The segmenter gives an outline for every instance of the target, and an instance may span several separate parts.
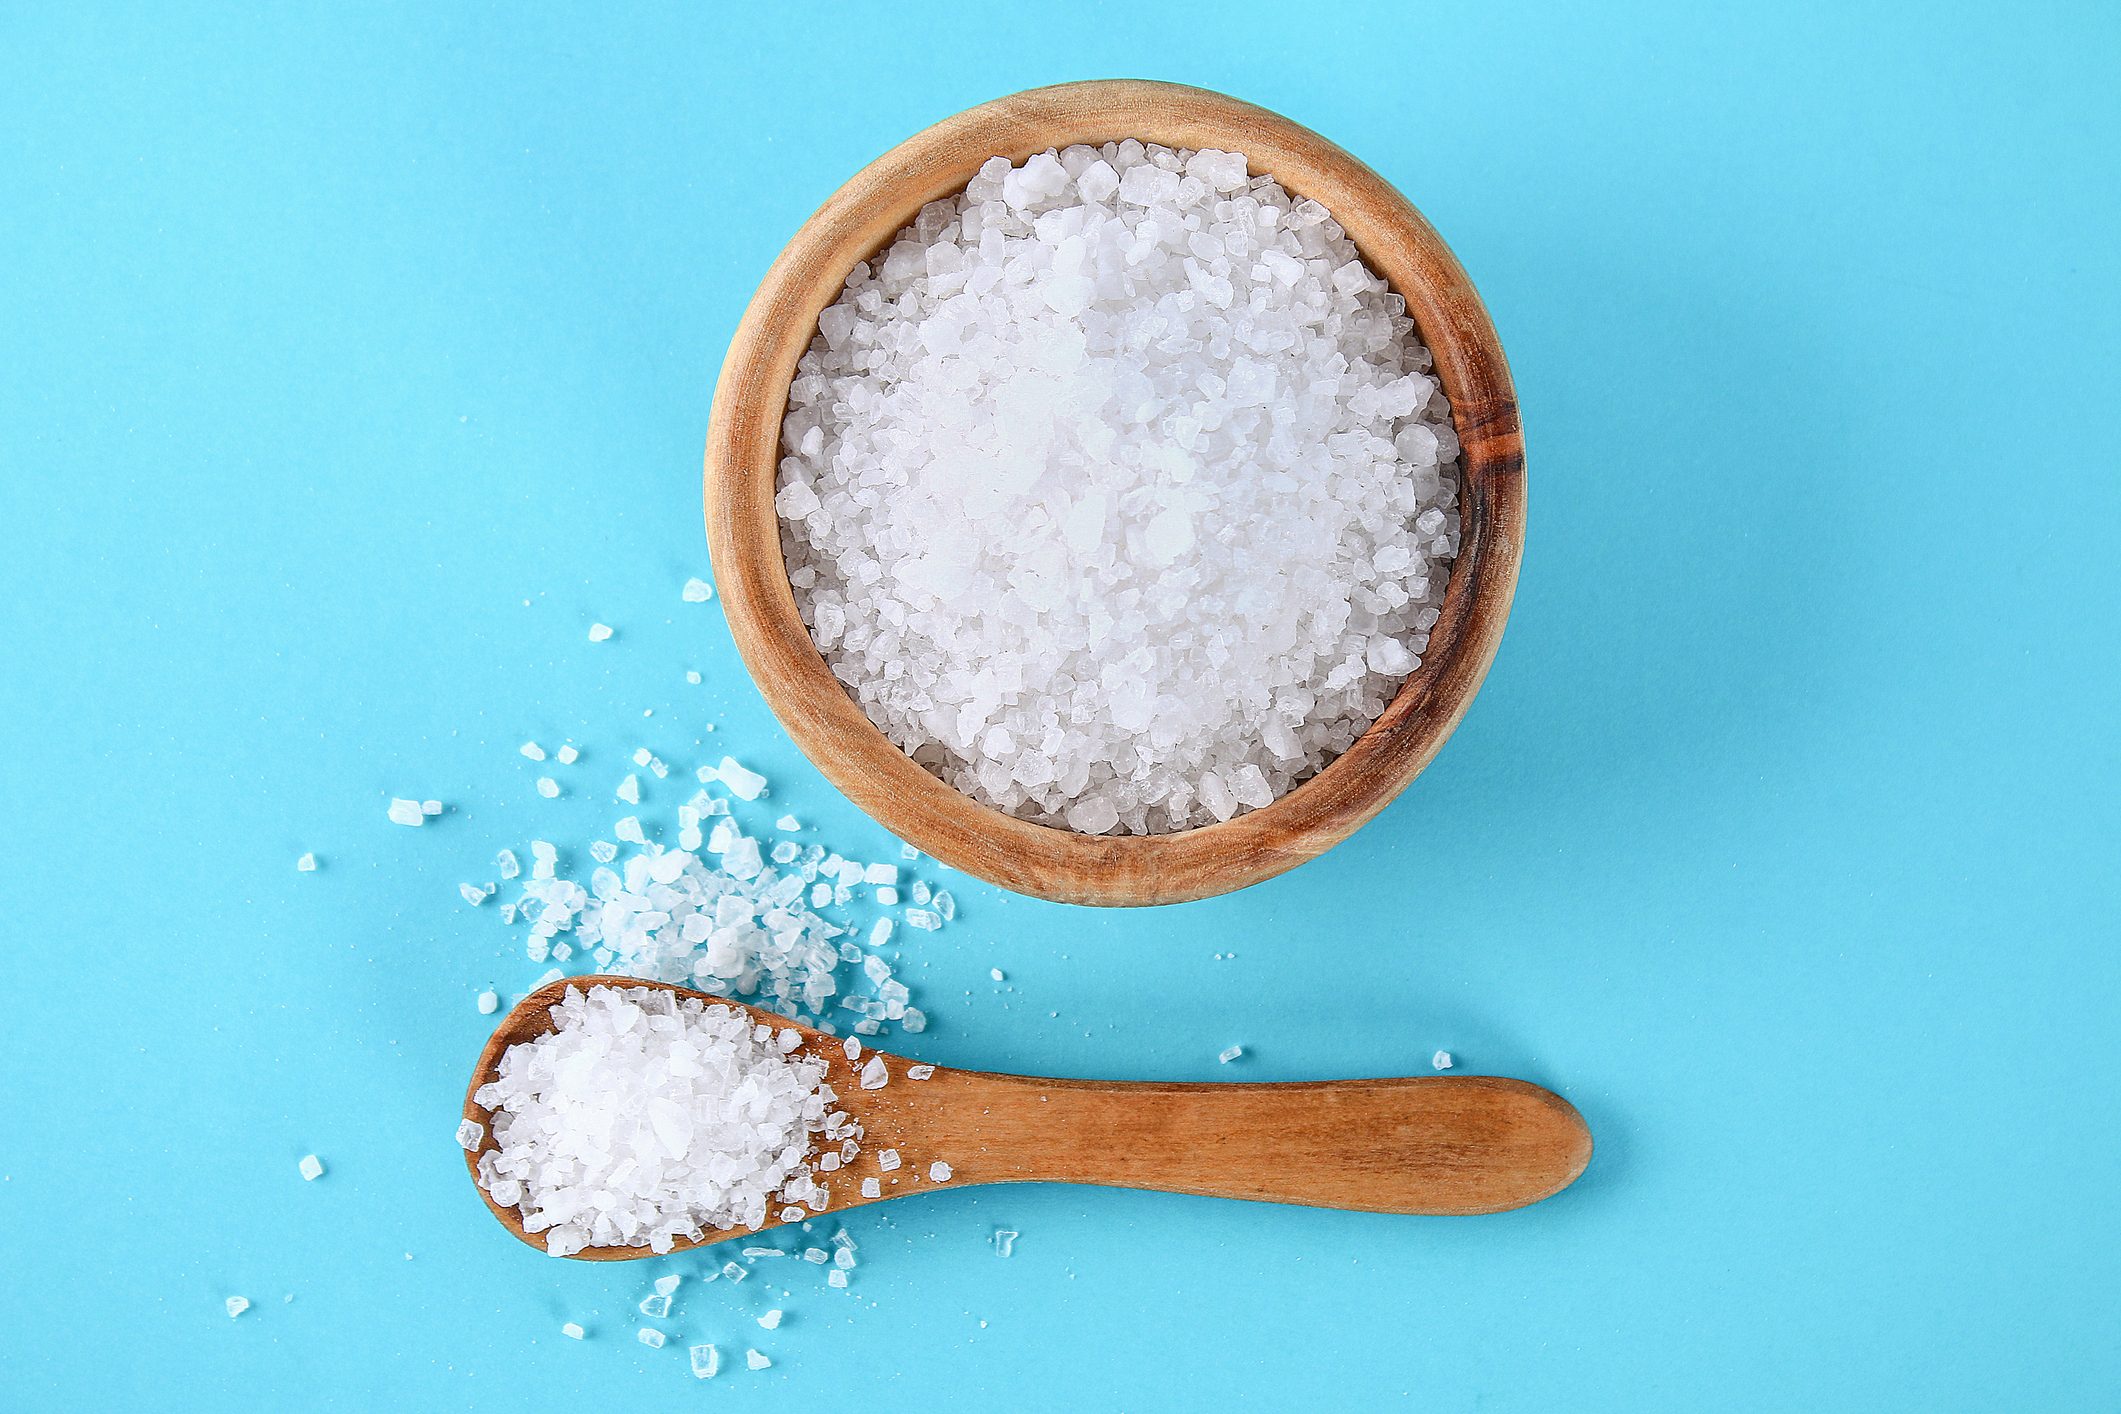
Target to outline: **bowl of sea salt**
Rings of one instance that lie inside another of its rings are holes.
[[[1477,691],[1502,635],[1521,557],[1525,504],[1523,445],[1508,364],[1479,296],[1443,241],[1402,195],[1338,146],[1279,116],[1220,94],[1155,82],[1105,81],[1034,90],[971,109],[906,141],[851,179],[803,226],[768,272],[734,337],[714,395],[705,463],[707,535],[733,636],[769,703],[807,755],[864,811],[933,857],[1018,891],[1080,904],[1141,905],[1198,899],[1250,885],[1319,855],[1378,813],[1431,761]]]

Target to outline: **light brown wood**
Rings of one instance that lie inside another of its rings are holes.
[[[1014,1182],[1060,1182],[1145,1189],[1386,1213],[1470,1215],[1524,1207],[1562,1190],[1585,1169],[1593,1146],[1583,1119],[1567,1101],[1537,1086],[1506,1078],[1463,1076],[1240,1084],[1133,1083],[1048,1079],[936,1067],[928,1080],[908,1079],[906,1059],[883,1053],[892,1079],[882,1089],[862,1090],[838,1039],[748,1007],[762,1022],[802,1032],[807,1053],[826,1059],[839,1103],[866,1131],[853,1165],[821,1180],[831,1185],[830,1213],[945,1187]],[[508,1047],[551,1030],[550,1009],[570,986],[654,987],[729,1005],[740,1004],[681,988],[618,977],[583,977],[549,983],[518,1002],[487,1043],[467,1093],[465,1115],[488,1131],[480,1152],[491,1147],[492,1116],[475,1098]],[[517,1238],[544,1250],[516,1210],[498,1205],[480,1188],[489,1209]],[[584,1260],[621,1260],[651,1255],[647,1248],[592,1248],[574,1254]],[[897,1149],[903,1165],[884,1174],[876,1158],[883,1149]],[[944,1185],[928,1180],[929,1166],[940,1159],[954,1171]],[[859,1180],[879,1177],[883,1198],[862,1199]],[[686,1248],[745,1234],[745,1229],[711,1234]],[[466,1156],[476,1184],[477,1151]]]
[[[1345,151],[1285,118],[1218,93],[1147,81],[1102,81],[1031,90],[968,110],[901,144],[848,181],[798,232],[768,272],[736,331],[714,395],[705,459],[705,516],[712,559],[734,639],[768,703],[803,751],[859,808],[934,857],[1015,891],[1081,904],[1146,905],[1203,898],[1256,883],[1321,854],[1375,815],[1432,760],[1476,693],[1498,646],[1518,575],[1525,521],[1524,459],[1515,394],[1501,346],[1477,293],[1444,242],[1404,197]],[[780,427],[795,366],[853,265],[876,254],[927,202],[956,193],[992,155],[1019,161],[1046,148],[1132,137],[1173,146],[1237,150],[1293,193],[1323,201],[1373,267],[1403,297],[1433,355],[1462,444],[1464,538],[1423,663],[1368,732],[1316,776],[1267,807],[1204,828],[1163,836],[1092,837],[1019,820],[965,797],[905,756],[866,718],[816,652],[788,584],[774,505]]]

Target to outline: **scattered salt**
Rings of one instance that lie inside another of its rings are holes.
[[[762,1328],[768,1330],[777,1329],[781,1323],[784,1312],[779,1309],[771,1309],[757,1317],[757,1324]]]
[[[642,1299],[638,1307],[640,1313],[652,1319],[666,1319],[670,1313],[672,1298],[669,1294],[658,1292]]]
[[[560,793],[560,786],[553,777],[538,777],[535,783],[535,789],[540,796],[549,799],[556,798]]]
[[[1451,1069],[1454,1064],[1454,1058],[1450,1052],[1443,1050],[1438,1050],[1433,1055],[1430,1062],[1435,1070],[1440,1071]]]
[[[1244,1053],[1242,1046],[1238,1045],[1232,1045],[1219,1053],[1218,1060],[1226,1064],[1239,1059]]]
[[[666,1340],[665,1334],[659,1330],[649,1327],[642,1327],[637,1332],[637,1340],[645,1346],[658,1349],[664,1347]]]
[[[998,1227],[992,1236],[997,1256],[1007,1258],[1012,1255],[1014,1242],[1020,1235],[1017,1231]]]
[[[521,755],[535,762],[541,762],[547,760],[547,754],[541,746],[534,741],[526,741],[519,749]]]
[[[933,1181],[939,1183],[946,1182],[952,1177],[953,1171],[949,1164],[941,1161],[936,1161],[929,1166],[928,1177]]]
[[[713,1377],[719,1372],[720,1360],[718,1347],[711,1344],[702,1344],[689,1347],[688,1352],[691,1372],[697,1378],[704,1379]]]
[[[480,992],[476,999],[476,1006],[479,1013],[483,1015],[491,1015],[495,1013],[498,1007],[498,997],[494,991],[488,989]]]
[[[300,872],[314,872],[317,868],[317,859],[314,853],[303,853],[296,862],[296,869]]]
[[[459,888],[460,896],[468,903],[474,906],[482,905],[487,896],[485,891],[470,883],[460,883]]]
[[[920,1081],[928,1079],[935,1073],[935,1066],[928,1064],[913,1064],[908,1067],[907,1075],[910,1080]]]
[[[555,759],[561,764],[574,764],[579,758],[579,752],[573,745],[563,745],[555,752]]]
[[[706,582],[696,577],[687,580],[681,591],[682,601],[690,603],[701,603],[709,601],[713,595],[712,587]]]
[[[573,1322],[565,1322],[561,1328],[562,1334],[567,1338],[579,1341],[585,1338],[585,1330],[580,1324]]]
[[[390,821],[399,825],[416,827],[424,824],[426,816],[419,801],[395,798],[390,801],[387,814]]]
[[[238,1317],[249,1309],[251,1304],[247,1298],[240,1296],[231,1296],[226,1299],[224,1303],[225,1310],[231,1319]]]
[[[753,1370],[760,1370],[770,1367],[772,1362],[768,1357],[755,1349],[746,1349],[746,1361],[747,1367]]]
[[[316,1155],[312,1154],[303,1157],[297,1165],[302,1178],[306,1181],[313,1181],[322,1176],[324,1169],[322,1164]]]
[[[614,632],[611,627],[602,623],[593,623],[588,632],[588,637],[590,642],[602,642],[611,638]]]

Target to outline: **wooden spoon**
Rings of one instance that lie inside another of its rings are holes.
[[[479,1150],[465,1155],[475,1181],[478,1155],[492,1145],[492,1114],[476,1101],[477,1090],[494,1079],[504,1050],[552,1030],[550,1011],[568,987],[650,987],[742,1009],[768,1025],[801,1033],[805,1053],[824,1059],[840,1104],[865,1130],[856,1160],[830,1177],[831,1213],[937,1188],[1008,1182],[1070,1182],[1377,1212],[1454,1215],[1498,1212],[1538,1202],[1567,1186],[1586,1168],[1593,1147],[1586,1124],[1568,1101],[1527,1082],[1497,1077],[1450,1076],[1281,1083],[1130,1083],[1038,1078],[935,1067],[926,1080],[911,1079],[904,1058],[864,1049],[859,1066],[844,1055],[843,1041],[772,1013],[673,985],[596,975],[556,980],[525,996],[502,1021],[480,1056],[463,1112],[486,1131]],[[543,1251],[543,1237],[525,1232],[519,1211],[498,1204],[480,1187],[481,1197],[508,1231]],[[571,1255],[587,1260],[621,1260],[652,1255],[647,1247],[589,1247]],[[861,1089],[856,1071],[881,1054],[891,1077],[882,1089]],[[750,1232],[736,1228],[677,1242],[680,1251]],[[859,1180],[880,1178],[881,1198],[860,1197]],[[878,1167],[883,1150],[897,1150],[901,1165],[889,1173]],[[947,1181],[932,1181],[929,1167],[940,1160],[951,1168]]]

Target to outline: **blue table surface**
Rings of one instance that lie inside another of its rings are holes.
[[[2116,663],[2121,10],[2082,4],[1188,5],[9,6],[0,17],[0,929],[12,966],[0,1066],[0,1408],[25,1409],[801,1407],[1084,1409],[2113,1409],[2121,1400],[2112,1300],[2119,1188]],[[451,1139],[488,984],[518,996],[541,969],[457,890],[505,844],[590,837],[636,744],[686,767],[735,752],[829,843],[880,858],[894,847],[791,748],[740,665],[718,606],[680,603],[682,580],[705,571],[697,463],[719,357],[779,245],[840,181],[901,137],[977,101],[1045,82],[1118,73],[1196,82],[1275,108],[1343,143],[1407,192],[1452,242],[1485,295],[1513,360],[1529,432],[1532,520],[1514,618],[1485,690],[1431,771],[1328,858],[1235,897],[1141,914],[1056,907],[956,877],[962,917],[901,955],[937,1023],[902,1048],[936,1062],[1085,1076],[1254,1080],[1422,1072],[1434,1050],[1568,1094],[1598,1137],[1589,1174],[1554,1201],[1492,1219],[1395,1218],[1058,1187],[944,1191],[848,1217],[864,1261],[843,1293],[805,1267],[681,1291],[665,1351],[632,1339],[653,1267],[555,1263],[509,1240],[477,1204]],[[517,743],[573,737],[588,753],[561,801],[539,800]],[[703,1339],[777,1361],[694,1386],[681,1346]],[[451,812],[418,833],[385,822],[387,796],[442,797]]]

